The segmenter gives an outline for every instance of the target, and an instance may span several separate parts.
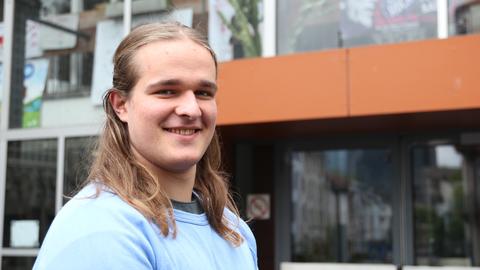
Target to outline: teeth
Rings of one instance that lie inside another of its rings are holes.
[[[169,132],[176,133],[174,134],[187,135],[191,135],[195,133],[195,129],[169,129]]]

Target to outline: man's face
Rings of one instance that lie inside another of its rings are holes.
[[[158,41],[141,47],[137,52],[134,58],[139,78],[126,101],[117,111],[119,118],[127,124],[133,152],[142,164],[153,170],[163,170],[171,172],[184,172],[195,167],[196,163],[201,159],[211,141],[215,128],[217,109],[215,98],[216,90],[216,70],[214,61],[208,50],[188,39],[166,41]]]

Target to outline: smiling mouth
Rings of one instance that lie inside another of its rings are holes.
[[[167,128],[166,131],[176,134],[183,135],[191,135],[201,130],[199,129],[185,129],[171,128]]]

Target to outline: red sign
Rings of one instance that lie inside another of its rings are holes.
[[[268,194],[250,194],[248,195],[247,196],[247,217],[250,218],[260,220],[266,220],[270,218],[270,195]]]

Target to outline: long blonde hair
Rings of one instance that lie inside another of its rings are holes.
[[[133,58],[138,50],[143,46],[152,42],[187,38],[202,46],[210,52],[217,68],[217,62],[215,54],[203,36],[195,30],[177,23],[150,23],[136,28],[121,42],[116,51],[113,59],[114,63],[113,86],[104,97],[103,103],[106,116],[106,120],[103,132],[99,139],[96,154],[88,178],[90,182],[99,181],[115,192],[122,199],[142,213],[145,217],[154,221],[159,227],[162,233],[166,237],[171,233],[175,237],[176,229],[172,205],[167,195],[159,182],[151,172],[135,158],[132,152],[127,126],[117,116],[109,100],[109,95],[114,91],[127,98],[139,78]],[[215,131],[213,138],[204,155],[197,164],[196,177],[194,187],[202,198],[201,202],[207,216],[209,223],[218,234],[233,245],[238,246],[243,242],[243,238],[232,227],[231,221],[225,217],[224,212],[226,207],[238,216],[238,211],[230,195],[226,176],[221,170],[221,154],[218,136]]]

